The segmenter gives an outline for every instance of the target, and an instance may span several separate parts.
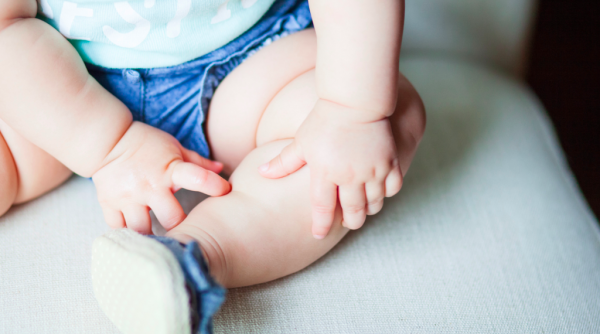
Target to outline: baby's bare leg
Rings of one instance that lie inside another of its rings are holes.
[[[307,266],[326,253],[346,235],[346,229],[342,228],[340,214],[337,218],[331,233],[323,240],[315,240],[311,233],[311,220],[309,196],[309,176],[308,169],[304,168],[291,176],[277,180],[267,180],[257,173],[258,166],[274,157],[288,144],[290,140],[283,140],[264,145],[252,151],[234,172],[231,179],[233,191],[226,196],[209,198],[199,204],[183,223],[167,234],[183,242],[190,241],[189,237],[199,241],[209,261],[213,275],[227,287],[233,287],[251,285],[269,281],[295,272]]]
[[[44,151],[26,140],[0,120],[0,185],[0,216],[14,204],[22,203],[36,198],[63,183],[72,173],[63,165]]]
[[[9,148],[0,131],[0,205],[0,215],[4,214],[13,204],[17,194],[17,187],[18,187],[16,167]]]
[[[289,143],[291,139],[278,139],[262,144],[247,155],[231,177],[233,191],[226,196],[209,198],[198,205],[183,223],[167,234],[183,242],[194,239],[199,241],[210,263],[213,275],[227,287],[234,287],[252,285],[276,279],[303,269],[326,253],[342,239],[347,230],[341,226],[339,207],[333,227],[329,235],[323,240],[315,240],[311,232],[312,221],[309,194],[309,169],[305,167],[290,176],[276,180],[266,179],[258,174],[258,166],[276,156]],[[403,172],[408,169],[422,133],[424,119],[422,106],[414,90],[406,83],[402,92],[410,100],[400,105],[397,114],[393,118],[393,126]],[[261,123],[269,121],[268,113]],[[285,113],[285,109],[279,109],[280,115]],[[279,132],[274,126],[273,133]],[[312,73],[304,75],[310,77]]]
[[[224,82],[213,102],[208,128],[215,136],[211,137],[213,152],[218,159],[226,162],[231,169],[236,168],[231,178],[233,191],[226,196],[208,199],[198,205],[183,223],[167,234],[183,242],[194,239],[199,241],[209,261],[213,275],[227,287],[252,285],[272,280],[298,271],[315,261],[335,246],[348,231],[342,227],[339,207],[331,233],[323,240],[314,239],[311,232],[311,209],[309,195],[309,168],[305,167],[290,176],[276,180],[263,178],[258,173],[258,167],[278,154],[293,138],[297,129],[311,110],[317,99],[313,70],[301,67],[311,65],[310,61],[290,61],[298,51],[294,49],[294,43],[315,43],[311,30],[285,38],[260,52],[246,63],[239,67],[231,78],[257,78],[262,75],[268,89],[276,92],[273,98],[264,93],[260,84],[250,85],[243,84],[244,80]],[[418,95],[403,76],[399,84],[401,100],[391,120],[403,174],[407,171],[424,129],[425,118],[422,104]],[[268,87],[276,80],[288,83],[279,90]],[[296,76],[287,80],[280,77],[284,71]],[[302,51],[312,46],[296,45]],[[223,96],[237,96],[237,99],[222,99]],[[257,98],[265,94],[266,102]],[[243,127],[255,127],[249,131]]]

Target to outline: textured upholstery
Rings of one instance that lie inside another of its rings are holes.
[[[351,234],[328,255],[304,271],[268,284],[230,291],[228,300],[216,320],[216,333],[590,333],[600,331],[600,237],[597,223],[584,201],[565,162],[543,110],[526,88],[497,72],[466,62],[422,56],[403,60],[402,68],[423,96],[429,115],[427,132],[401,194],[389,201],[381,214],[369,220],[365,228]],[[85,179],[73,178],[66,185],[31,203],[14,208],[0,220],[0,333],[116,333],[116,329],[101,312],[93,296],[90,279],[90,249],[92,240],[107,230],[96,202],[93,184]],[[181,197],[189,208],[202,197],[188,194]]]
[[[403,70],[421,92],[429,112],[429,125],[426,135],[401,195],[388,202],[382,213],[369,221],[364,229],[351,234],[324,259],[300,273],[269,284],[232,291],[216,325],[220,333],[591,333],[600,331],[600,236],[597,224],[581,196],[559,150],[550,125],[536,100],[524,87],[492,71],[465,63],[423,58],[404,60]]]

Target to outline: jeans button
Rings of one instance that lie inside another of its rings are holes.
[[[139,82],[141,76],[139,72],[135,70],[129,69],[127,69],[123,71],[123,75],[126,80],[131,83],[135,83]]]

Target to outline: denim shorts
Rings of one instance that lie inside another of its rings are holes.
[[[88,71],[102,86],[119,99],[131,110],[134,120],[146,123],[162,130],[176,137],[184,147],[195,151],[205,157],[209,157],[210,153],[203,126],[210,102],[217,87],[225,77],[246,59],[263,47],[280,38],[311,26],[312,20],[307,0],[277,0],[260,21],[242,35],[226,45],[194,60],[178,65],[170,67],[146,69],[112,69],[86,64]]]

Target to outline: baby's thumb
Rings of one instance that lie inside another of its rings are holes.
[[[211,196],[221,196],[231,192],[231,185],[225,180],[217,174],[201,167],[193,163],[181,162],[174,167],[172,178],[175,188],[182,188],[193,191],[201,192]]]
[[[305,160],[299,156],[295,142],[293,142],[284,148],[280,154],[269,162],[259,167],[259,172],[263,177],[275,179],[287,176],[295,172],[306,164]]]

